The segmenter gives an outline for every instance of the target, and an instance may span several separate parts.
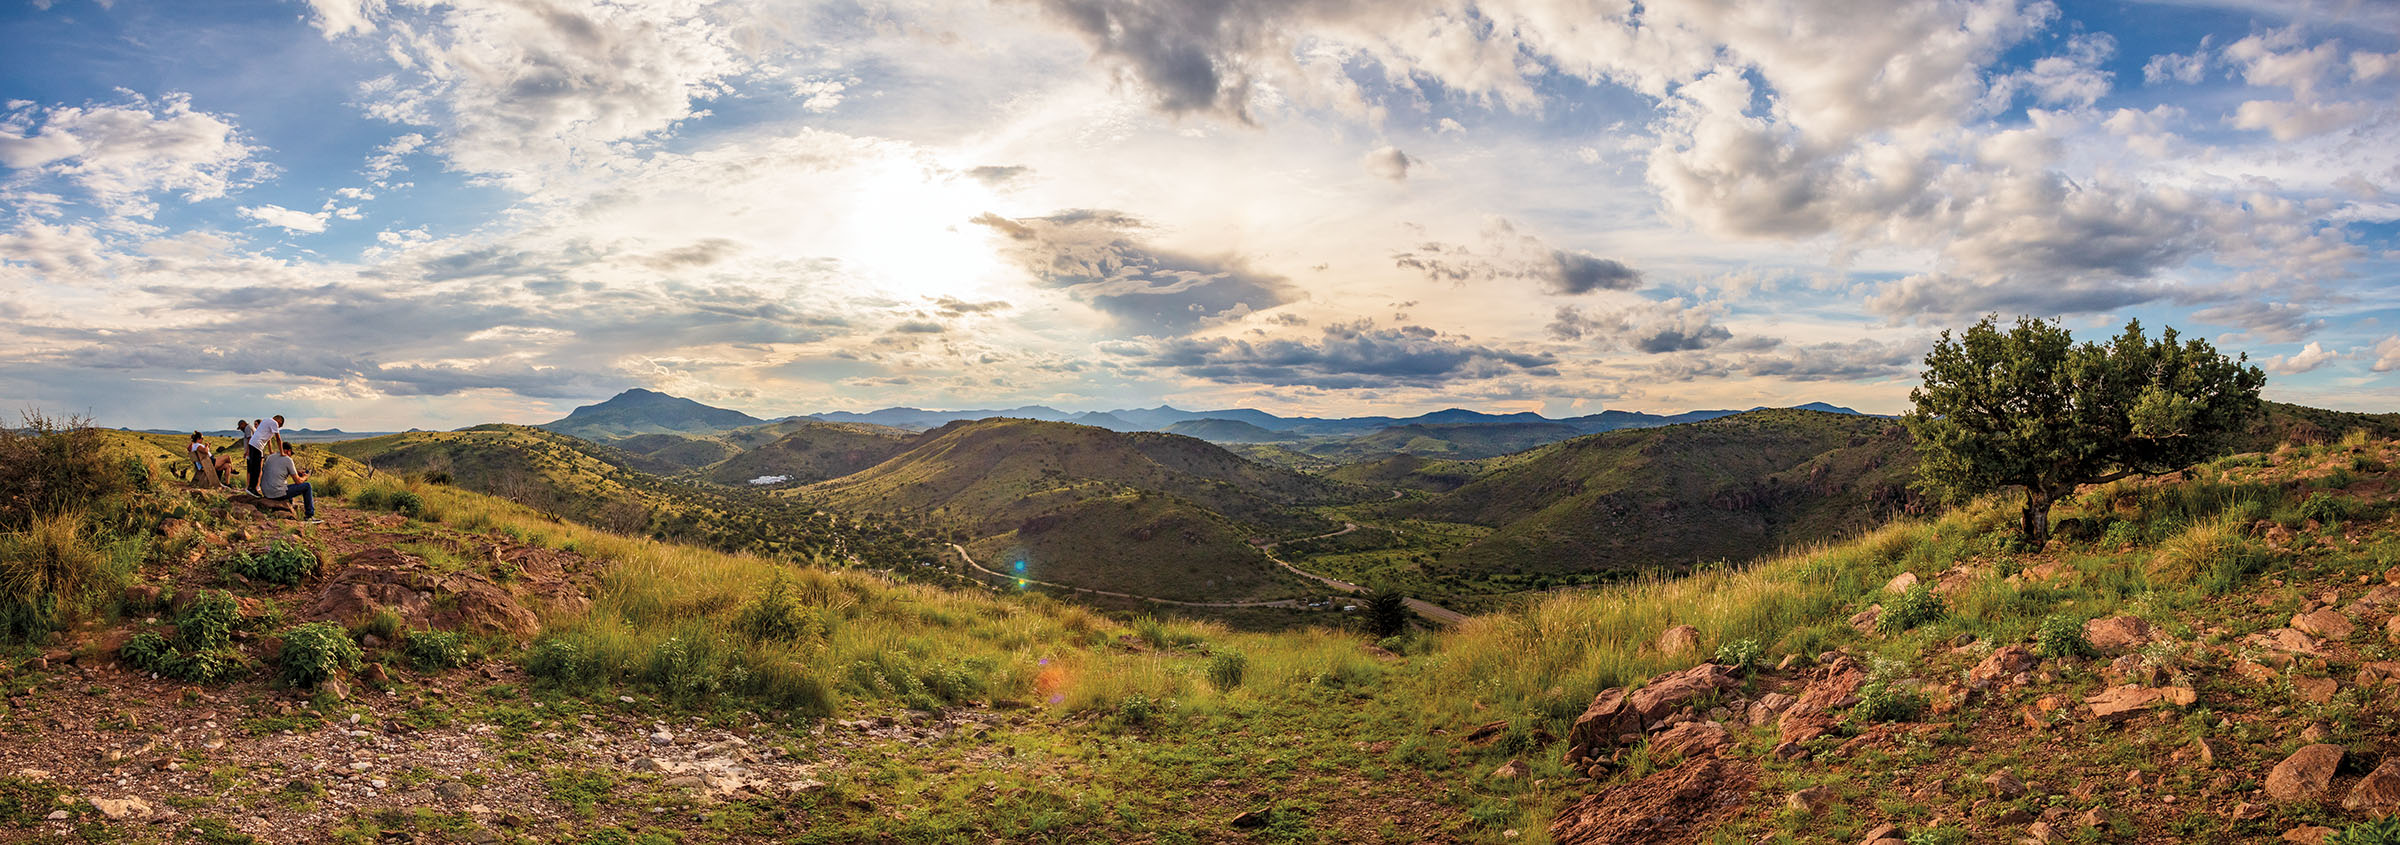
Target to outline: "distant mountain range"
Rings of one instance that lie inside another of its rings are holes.
[[[841,411],[783,418],[878,425],[920,431],[955,422],[995,418],[1009,418],[1090,425],[1115,431],[1171,431],[1223,442],[1267,442],[1360,434],[1398,426],[1502,423],[1555,425],[1574,435],[1700,421],[1738,414],[1744,410],[1699,410],[1667,415],[1612,410],[1585,416],[1554,419],[1530,412],[1498,414],[1455,408],[1409,417],[1371,416],[1334,418],[1288,417],[1248,408],[1191,411],[1164,405],[1153,408],[1071,412],[1047,406],[1035,405],[1009,408],[941,410],[896,407],[861,413]],[[597,404],[579,407],[564,418],[537,427],[585,437],[616,438],[659,433],[708,434],[765,424],[768,420],[637,387]],[[1863,415],[1852,409],[1814,401],[1797,408],[1851,415]]]

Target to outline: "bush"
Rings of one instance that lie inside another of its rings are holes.
[[[1903,721],[1912,719],[1929,706],[1929,701],[1924,695],[1898,687],[1885,680],[1877,679],[1864,684],[1858,692],[1859,701],[1851,710],[1852,721],[1865,723]]]
[[[2325,840],[2325,845],[2400,845],[2400,815],[2379,820],[2362,822],[2348,826]]]
[[[1206,677],[1210,684],[1219,691],[1229,691],[1241,685],[1246,675],[1248,662],[1246,656],[1238,651],[1220,651],[1211,657],[1206,670]]]
[[[176,621],[178,646],[184,651],[201,651],[227,647],[230,642],[230,634],[239,620],[238,603],[230,593],[222,590],[204,590],[179,614]]]
[[[2076,618],[2060,615],[2053,615],[2044,619],[2035,633],[2035,653],[2043,658],[2056,659],[2091,655],[2096,653],[2084,635],[2082,622]]]
[[[276,541],[262,554],[238,553],[228,563],[228,569],[245,578],[287,586],[296,585],[307,576],[318,571],[319,563],[314,552],[300,546]]]
[[[529,674],[569,687],[585,686],[599,679],[600,667],[573,635],[559,635],[538,640],[526,658],[525,667]]]
[[[422,498],[412,491],[401,490],[391,493],[384,504],[390,510],[412,518],[423,516],[425,508]]]
[[[1385,589],[1371,592],[1363,601],[1364,623],[1369,633],[1379,639],[1405,633],[1415,613],[1407,607],[1405,596],[1397,591]]]
[[[418,631],[408,634],[406,642],[406,655],[414,667],[421,671],[435,671],[463,666],[467,662],[468,656],[463,637],[456,632]]]
[[[211,684],[227,681],[247,673],[250,667],[244,658],[229,646],[231,629],[238,621],[237,606],[230,594],[223,591],[204,591],[177,616],[177,639],[170,641],[154,632],[146,631],[136,634],[119,648],[119,658],[137,669],[184,682]]]
[[[1763,647],[1757,639],[1746,638],[1721,645],[1716,652],[1714,662],[1741,671],[1749,671],[1755,667],[1759,658],[1763,653]]]
[[[1919,583],[1886,606],[1876,620],[1877,631],[1885,633],[1895,633],[1908,630],[1917,626],[1940,619],[1946,612],[1946,607],[1941,597],[1933,592],[1928,584]]]
[[[109,554],[87,538],[82,515],[76,514],[36,517],[22,532],[0,534],[0,641],[46,642],[52,632],[62,626],[61,608],[103,590],[110,582],[112,566]]]
[[[825,627],[817,615],[804,607],[793,595],[790,583],[779,574],[757,598],[743,608],[734,623],[735,629],[756,642],[798,642],[821,636]]]
[[[2335,526],[2357,516],[2360,509],[2357,501],[2351,498],[2317,491],[2308,496],[2298,508],[2298,521],[2314,520],[2325,526]]]
[[[137,475],[119,459],[112,459],[102,434],[80,418],[52,419],[35,410],[24,413],[21,428],[0,427],[0,467],[9,468],[0,475],[0,532],[26,530],[39,520],[83,511],[94,504],[148,485],[147,466]]]
[[[290,686],[312,688],[342,671],[356,668],[364,655],[343,628],[330,622],[314,622],[295,626],[285,632],[282,650],[278,658],[282,679]]]
[[[1158,715],[1158,705],[1146,695],[1136,693],[1125,696],[1119,703],[1115,714],[1121,724],[1131,727],[1142,727],[1151,724]]]

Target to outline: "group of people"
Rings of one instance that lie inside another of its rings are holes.
[[[238,444],[245,452],[245,486],[239,487],[231,483],[233,464],[231,456],[212,449],[199,431],[193,431],[188,449],[196,483],[239,489],[266,500],[287,502],[300,499],[307,522],[318,522],[314,512],[313,490],[307,480],[309,474],[295,464],[293,447],[282,438],[284,416],[276,415],[268,419],[237,422],[236,444],[227,444],[224,451],[229,452]]]

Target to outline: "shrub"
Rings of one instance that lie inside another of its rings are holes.
[[[129,638],[119,649],[119,657],[127,663],[147,671],[153,671],[174,653],[172,646],[163,636],[151,631],[142,631]]]
[[[1241,685],[1247,673],[1248,663],[1246,655],[1238,651],[1225,650],[1217,653],[1211,657],[1206,670],[1206,677],[1210,684],[1219,691],[1229,691]]]
[[[230,593],[222,590],[204,590],[179,614],[176,621],[178,646],[185,651],[201,651],[227,647],[230,642],[230,634],[239,620],[238,603]]]
[[[1926,696],[1897,686],[1883,679],[1874,679],[1863,685],[1858,692],[1859,702],[1852,708],[1851,719],[1857,722],[1886,722],[1911,720],[1930,704]]]
[[[2335,526],[2358,515],[2358,503],[2352,498],[2317,491],[2309,495],[2298,508],[2297,514],[2300,521],[2314,520],[2325,526]]]
[[[2136,522],[2119,520],[2110,522],[2100,538],[2100,545],[2111,547],[2124,547],[2138,545],[2145,541],[2146,535],[2141,524]]]
[[[420,671],[435,671],[459,667],[467,663],[468,655],[463,636],[455,632],[429,631],[419,631],[408,634],[406,644],[406,654],[413,666]]]
[[[0,466],[8,469],[0,475],[0,532],[25,530],[40,520],[83,511],[94,504],[149,484],[146,465],[138,475],[106,448],[102,434],[80,418],[50,418],[35,410],[24,413],[21,428],[0,427]]]
[[[1407,605],[1405,596],[1397,591],[1382,589],[1370,593],[1363,601],[1364,623],[1369,633],[1379,639],[1398,635],[1406,631],[1414,615]]]
[[[1148,696],[1138,693],[1128,695],[1121,699],[1116,710],[1116,716],[1120,723],[1130,727],[1140,727],[1150,725],[1158,715],[1158,705]]]
[[[1946,607],[1941,597],[1933,592],[1928,584],[1919,583],[1886,605],[1876,621],[1878,632],[1895,633],[1908,630],[1922,624],[1940,619],[1946,612]]]
[[[2325,839],[2325,845],[2400,845],[2400,815],[2379,820],[2360,822],[2349,826]]]
[[[431,470],[421,473],[421,477],[426,483],[440,485],[451,485],[453,481],[451,473],[446,470]]]
[[[570,687],[584,686],[599,679],[600,667],[573,635],[560,635],[545,638],[536,642],[526,658],[525,667],[528,673]]]
[[[0,641],[46,642],[52,632],[65,623],[60,614],[63,607],[103,589],[110,580],[110,556],[86,536],[83,518],[78,514],[38,516],[21,532],[0,534]]]
[[[1763,652],[1763,647],[1757,639],[1746,638],[1721,645],[1716,652],[1714,662],[1741,671],[1747,671],[1753,669]]]
[[[775,641],[796,642],[819,636],[823,629],[821,621],[794,598],[790,583],[779,573],[761,594],[743,609],[735,620],[735,629],[754,641],[763,642]]]
[[[300,546],[276,541],[262,554],[238,553],[227,564],[232,572],[245,578],[289,586],[295,585],[320,567],[314,552]]]
[[[384,504],[390,510],[412,518],[422,516],[425,509],[423,499],[412,491],[401,490],[390,493]]]
[[[295,626],[285,632],[283,646],[279,658],[282,679],[291,686],[313,688],[342,670],[355,669],[364,655],[343,628],[330,622],[314,622]]]
[[[2035,633],[2035,653],[2043,658],[2056,659],[2091,655],[2096,653],[2084,635],[2081,621],[2072,617],[2061,615],[2053,615],[2044,619]]]

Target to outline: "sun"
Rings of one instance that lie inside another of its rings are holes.
[[[850,273],[889,296],[909,298],[951,296],[966,297],[1007,277],[1008,269],[983,230],[969,221],[995,208],[999,199],[982,183],[957,173],[907,160],[886,160],[858,175],[858,191],[848,199],[843,226],[845,237],[838,256]]]

